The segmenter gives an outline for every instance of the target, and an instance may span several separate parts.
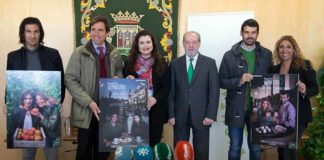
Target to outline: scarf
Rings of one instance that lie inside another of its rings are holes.
[[[149,96],[152,96],[153,90],[152,73],[152,66],[154,63],[154,59],[150,58],[152,57],[146,58],[141,57],[143,56],[138,56],[138,58],[135,65],[135,70],[138,75],[139,78],[147,80],[148,84]]]

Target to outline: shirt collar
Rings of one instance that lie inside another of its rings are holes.
[[[249,48],[242,42],[241,44],[241,48],[246,51],[249,52],[253,51],[256,47],[256,44],[252,44],[254,45]]]
[[[197,60],[199,53],[198,53],[193,57],[191,57],[187,56],[186,54],[186,61],[190,61],[190,58],[191,58],[195,59],[192,61],[197,61]]]
[[[102,46],[96,45],[93,41],[92,44],[94,48],[95,49],[97,54],[99,55],[100,53],[100,49],[99,51],[98,47],[103,47],[104,52],[106,55],[106,47],[104,43]]]

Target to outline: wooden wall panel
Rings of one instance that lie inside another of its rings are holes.
[[[306,46],[303,50],[305,57],[311,60],[312,61],[315,68],[319,68],[320,66],[324,67],[324,20],[323,22],[324,16],[324,1],[318,0],[309,0],[308,3],[307,18],[305,22],[301,22],[306,24],[306,37],[302,37],[305,41]]]
[[[2,76],[0,76],[0,102],[1,110],[4,103],[5,77],[6,62],[7,53],[20,47],[18,34],[20,22],[26,17],[31,16],[38,17],[42,23],[45,33],[44,41],[46,45],[58,49],[62,57],[64,66],[66,66],[71,53],[75,47],[74,44],[74,23],[72,5],[72,1],[60,0],[53,1],[33,0],[18,0],[14,1],[6,0],[1,0],[0,21],[1,22],[0,29],[1,33],[0,40],[0,53],[2,58],[0,58],[0,72]],[[4,153],[4,159],[21,159],[22,153],[22,149],[16,149],[6,150],[6,143],[2,143],[6,136],[6,117],[1,116],[0,128],[1,132],[0,133],[0,153]],[[70,141],[68,144],[60,149],[61,159],[74,159],[75,152],[67,153],[62,152],[66,149],[75,148],[75,145],[70,145]],[[65,101],[64,106],[69,106],[71,99],[68,93]],[[43,153],[38,151],[37,159],[44,159]],[[64,116],[69,116],[69,107],[65,107]]]
[[[5,80],[6,76],[5,76],[7,53],[12,50],[16,49],[20,46],[18,43],[19,39],[18,32],[19,25],[22,19],[27,15],[29,15],[29,8],[30,4],[29,1],[21,0],[11,1],[5,0],[0,0],[1,7],[0,12],[0,34],[1,32],[0,39],[0,79],[0,105],[1,109],[0,128],[0,147],[1,159],[21,159],[21,152],[16,150],[6,150],[6,143],[3,142],[6,136],[6,117],[2,113],[2,109],[4,102]]]
[[[302,50],[305,54],[305,57],[313,61],[315,68],[318,68],[323,62],[323,53],[324,49],[323,44],[324,33],[323,28],[324,28],[323,15],[324,1],[318,0],[311,0],[307,1],[299,0],[288,0],[284,1],[276,0],[271,1],[265,0],[250,1],[248,0],[233,0],[229,1],[225,0],[207,0],[203,1],[191,0],[181,0],[180,16],[179,35],[181,37],[186,30],[187,16],[191,14],[202,13],[228,12],[251,11],[255,11],[255,19],[257,19],[260,24],[260,32],[258,40],[266,47],[273,51],[275,43],[282,35],[291,35],[296,38]],[[179,41],[179,55],[183,55],[183,51],[181,41]],[[240,29],[238,27],[238,34]]]

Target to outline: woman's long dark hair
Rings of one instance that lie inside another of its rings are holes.
[[[153,68],[153,72],[158,74],[161,75],[162,75],[165,69],[165,67],[162,57],[159,52],[157,46],[156,41],[153,35],[149,32],[145,30],[141,30],[143,31],[139,31],[136,36],[132,45],[132,47],[129,52],[128,59],[129,67],[131,67],[126,69],[134,70],[135,65],[139,55],[141,54],[139,50],[139,46],[138,45],[140,37],[145,36],[150,36],[150,37],[152,41],[153,49],[151,55],[151,56],[154,60],[154,63],[152,67]]]
[[[25,90],[21,92],[20,99],[19,98],[20,105],[24,105],[24,101],[27,95],[30,95],[31,96],[33,100],[32,103],[34,103],[34,100],[35,96],[33,91],[31,90]]]

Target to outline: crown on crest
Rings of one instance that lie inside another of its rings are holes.
[[[138,16],[134,11],[131,15],[127,10],[125,13],[123,13],[120,11],[116,14],[111,13],[112,18],[113,18],[115,23],[120,24],[139,24],[141,19],[144,15],[140,15]]]

